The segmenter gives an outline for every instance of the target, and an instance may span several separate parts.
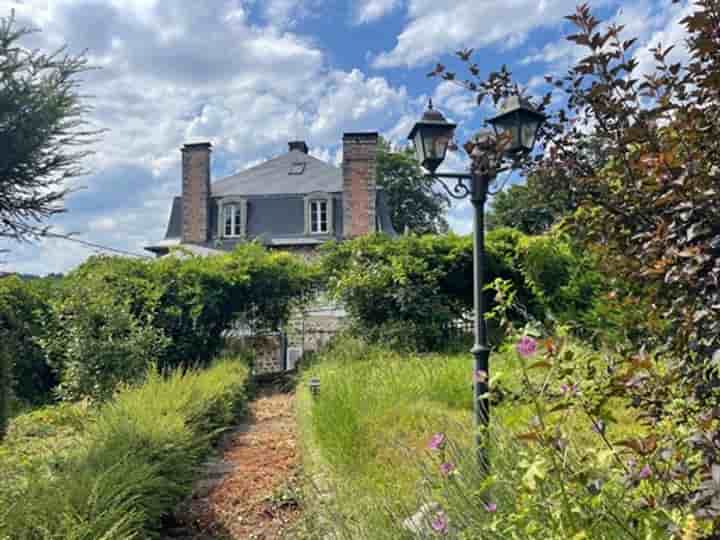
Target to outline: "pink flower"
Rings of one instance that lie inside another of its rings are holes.
[[[475,376],[475,381],[478,383],[483,383],[487,381],[488,379],[488,375],[487,371],[480,369],[476,371]]]
[[[448,530],[448,519],[444,512],[438,511],[431,522],[431,527],[435,532],[443,535],[447,534]]]
[[[495,503],[489,502],[491,503],[485,503],[484,506],[485,510],[490,513],[495,513],[497,510],[497,506]]]
[[[431,438],[428,447],[431,450],[440,450],[444,448],[446,440],[445,433],[435,433]]]
[[[528,357],[533,355],[536,351],[537,347],[537,343],[535,339],[531,337],[527,336],[523,336],[516,345],[516,349],[518,353],[523,357]]]
[[[572,396],[576,395],[578,390],[578,386],[577,383],[573,383],[572,385],[564,384],[560,387],[562,394],[566,396]]]
[[[448,476],[455,470],[455,465],[451,463],[447,462],[440,465],[440,471],[442,475],[447,477]]]
[[[647,464],[639,471],[638,476],[641,479],[645,479],[649,478],[652,474],[652,470],[648,464]]]

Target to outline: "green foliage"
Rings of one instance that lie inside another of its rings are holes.
[[[79,76],[88,70],[85,56],[71,56],[63,48],[50,55],[21,45],[20,41],[33,31],[27,28],[18,28],[12,15],[8,18],[0,18],[0,123],[0,146],[3,150],[0,160],[0,237],[24,239],[40,236],[44,232],[36,226],[47,217],[63,211],[61,202],[67,192],[67,181],[81,173],[80,162],[90,152],[77,149],[93,141],[96,132],[88,131],[85,125],[86,106],[78,89]]]
[[[491,357],[493,423],[483,435],[490,457],[490,474],[478,466],[471,410],[471,362],[467,355],[413,357],[352,341],[337,344],[303,375],[304,384],[312,376],[321,379],[320,395],[312,398],[303,383],[299,397],[301,435],[306,446],[305,458],[309,473],[324,470],[323,494],[332,489],[335,505],[311,499],[309,513],[323,515],[326,529],[318,531],[317,539],[329,533],[344,540],[418,538],[403,527],[403,521],[424,505],[435,505],[427,521],[442,512],[449,524],[448,538],[463,539],[487,538],[554,539],[698,538],[708,527],[691,518],[691,505],[684,503],[669,511],[652,505],[665,491],[667,474],[682,475],[685,490],[699,489],[701,478],[688,479],[680,470],[672,471],[665,445],[649,436],[648,429],[624,397],[609,397],[599,389],[616,386],[634,365],[618,356],[599,352],[560,337],[537,342],[537,351],[525,357],[516,352],[516,336]],[[635,376],[656,362],[649,358],[634,361]],[[432,451],[427,445],[434,433],[444,433],[445,442]]]
[[[15,277],[0,278],[0,326],[11,379],[10,383],[14,397],[22,403],[37,404],[45,402],[50,398],[51,390],[57,383],[57,377],[47,362],[46,357],[37,340],[43,335],[43,322],[48,315],[49,307],[47,300],[51,293],[52,284],[45,280],[23,281]]]
[[[82,287],[95,282],[98,288],[109,290],[114,297],[127,305],[130,313],[145,324],[151,325],[169,339],[168,346],[158,356],[158,364],[162,369],[205,362],[218,353],[222,345],[222,334],[236,319],[242,319],[255,328],[275,329],[287,318],[292,302],[301,299],[316,283],[315,270],[295,256],[280,252],[270,252],[255,244],[243,244],[230,253],[207,258],[197,257],[166,257],[150,262],[114,257],[93,257],[68,276],[69,283],[75,283]]]
[[[0,473],[4,480],[0,487],[0,537],[11,539],[118,539],[155,538],[163,516],[170,512],[188,492],[197,467],[209,450],[210,441],[243,409],[248,368],[236,361],[225,360],[205,371],[176,371],[166,377],[152,371],[140,387],[124,389],[95,412],[77,404],[64,404],[39,410],[14,420],[4,446],[0,446]]]
[[[11,389],[10,380],[10,357],[6,341],[2,337],[4,332],[0,331],[0,442],[5,434],[8,418],[10,394]]]
[[[700,523],[685,537],[716,538],[720,532],[720,460],[718,415],[720,396],[720,211],[716,202],[720,176],[720,45],[718,1],[698,0],[680,24],[684,27],[688,52],[683,62],[671,62],[672,46],[658,44],[650,52],[655,65],[642,74],[633,36],[624,36],[622,25],[602,23],[585,3],[567,18],[577,29],[567,39],[578,47],[577,61],[563,78],[547,77],[554,90],[544,97],[541,108],[558,103],[539,137],[546,150],[535,156],[518,157],[510,164],[542,182],[547,193],[572,192],[578,207],[565,229],[597,254],[603,271],[625,283],[629,298],[619,300],[616,289],[608,292],[609,307],[596,302],[589,315],[616,318],[620,308],[628,308],[630,316],[620,313],[621,320],[642,326],[638,342],[623,350],[625,366],[618,376],[609,373],[591,387],[603,399],[619,396],[634,404],[647,420],[652,451],[635,439],[628,447],[655,470],[662,471],[657,487],[637,502],[675,518],[679,508]],[[461,82],[481,100],[488,95],[495,103],[519,91],[506,67],[478,82],[478,67],[470,62],[471,51],[459,51],[460,60],[467,62],[473,79]],[[647,351],[658,347],[664,353],[659,362],[646,362]],[[455,74],[438,65],[433,74],[455,80]],[[587,150],[593,144],[602,149],[602,159]],[[636,309],[638,292],[648,309]],[[600,383],[608,379],[615,382],[609,387]]]
[[[60,383],[56,389],[57,396],[68,401],[88,397],[101,400],[109,398],[119,383],[133,383],[141,379],[153,361],[159,358],[169,342],[161,331],[130,313],[129,299],[115,296],[110,290],[92,282],[87,282],[83,287],[72,290],[51,303],[51,315],[41,343],[50,363],[59,375]]]
[[[417,234],[442,233],[449,230],[445,215],[449,205],[449,198],[433,190],[434,181],[425,175],[419,166],[411,150],[393,151],[388,143],[381,139],[377,159],[377,182],[386,195],[392,223],[396,231],[402,235],[406,230]]]
[[[36,404],[48,401],[52,395],[71,400],[84,398],[107,399],[119,383],[132,383],[142,377],[152,363],[162,370],[206,364],[223,346],[223,331],[239,320],[257,329],[276,329],[288,317],[292,304],[311,292],[319,281],[317,268],[288,253],[270,252],[255,244],[246,244],[229,253],[210,258],[184,256],[148,261],[116,257],[93,257],[62,279],[23,281],[14,278],[0,279],[0,322],[11,355],[14,393],[21,402]]]
[[[555,191],[551,194],[547,194],[547,187],[534,177],[530,177],[525,184],[516,184],[499,192],[493,197],[491,207],[487,217],[488,228],[507,227],[515,228],[527,234],[541,234],[547,231],[562,218],[573,213],[577,206],[570,193]]]
[[[371,235],[327,247],[323,260],[323,265],[331,293],[344,303],[352,317],[357,330],[373,340],[386,339],[401,347],[435,348],[445,341],[450,323],[461,316],[472,300],[472,274],[467,263],[471,252],[469,239],[456,236],[406,236],[396,239],[381,235]]]
[[[334,245],[326,249],[323,264],[331,292],[345,304],[359,333],[373,340],[381,340],[402,348],[436,350],[446,345],[455,322],[469,316],[473,307],[472,258],[472,242],[470,237],[424,235],[392,239],[377,235]],[[535,237],[527,236],[514,229],[501,228],[488,232],[486,244],[487,255],[486,282],[490,283],[498,278],[509,281],[514,287],[516,301],[509,315],[517,320],[531,318],[544,322],[545,318],[575,325],[584,336],[600,332],[609,337],[611,330],[624,327],[627,321],[621,316],[610,325],[607,314],[596,308],[611,290],[599,271],[596,257],[575,245],[568,237],[556,231]],[[486,290],[487,304],[491,310],[495,301],[492,290]]]

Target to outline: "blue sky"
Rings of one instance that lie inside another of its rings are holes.
[[[92,124],[107,131],[86,163],[92,173],[72,183],[77,190],[66,201],[67,212],[50,223],[57,232],[77,234],[77,238],[137,253],[163,236],[172,197],[180,193],[180,151],[182,143],[210,140],[214,146],[212,175],[216,179],[284,152],[288,140],[306,139],[314,156],[337,163],[343,131],[376,130],[400,144],[432,95],[436,106],[461,125],[460,138],[479,128],[490,110],[475,106],[471,96],[455,86],[425,77],[437,60],[453,66],[452,52],[471,46],[484,75],[506,63],[532,94],[542,94],[544,73],[563,73],[576,54],[564,37],[572,28],[562,17],[575,9],[575,0],[206,0],[0,0],[0,18],[15,10],[18,22],[43,30],[26,40],[26,46],[52,50],[66,43],[72,52],[86,51],[92,63],[102,69],[84,75],[82,93],[92,95]],[[643,70],[650,67],[649,45],[682,42],[684,33],[678,22],[689,9],[688,3],[673,4],[664,0],[597,0],[590,3],[600,17],[627,25],[627,35],[640,37],[636,51]],[[49,239],[33,244],[0,243],[9,253],[4,255],[3,270],[41,274],[68,271],[94,252],[81,244]],[[451,227],[460,232],[470,231],[469,206],[461,203],[450,210]],[[464,166],[459,153],[446,162],[450,169]]]

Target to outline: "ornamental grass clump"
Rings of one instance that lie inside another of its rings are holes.
[[[0,484],[0,539],[120,539],[155,538],[163,517],[172,512],[181,499],[188,495],[197,467],[208,452],[212,441],[242,409],[246,399],[247,366],[237,361],[224,360],[205,371],[175,371],[164,376],[151,369],[146,381],[138,387],[126,387],[95,411],[91,409],[84,417],[84,422],[68,431],[58,429],[46,434],[29,432],[30,425],[19,418],[17,434],[13,428],[4,448],[0,447],[0,476],[11,481]],[[31,462],[16,457],[35,453],[34,448],[52,445],[62,451],[41,453]],[[76,424],[78,417],[68,409],[62,422]],[[63,404],[58,407],[77,409],[78,405]]]

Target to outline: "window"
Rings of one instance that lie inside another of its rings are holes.
[[[235,236],[242,236],[242,214],[238,205],[233,204],[223,206],[224,218],[224,236],[230,237]]]
[[[328,204],[327,200],[313,200],[310,204],[310,232],[315,234],[322,233],[329,233],[328,220]]]
[[[289,170],[288,174],[291,175],[302,175],[305,169],[305,162],[293,162]]]
[[[304,197],[305,219],[305,224],[304,233],[307,235],[330,235],[334,234],[334,225],[333,221],[334,211],[333,195],[329,193],[320,191],[309,193]]]

